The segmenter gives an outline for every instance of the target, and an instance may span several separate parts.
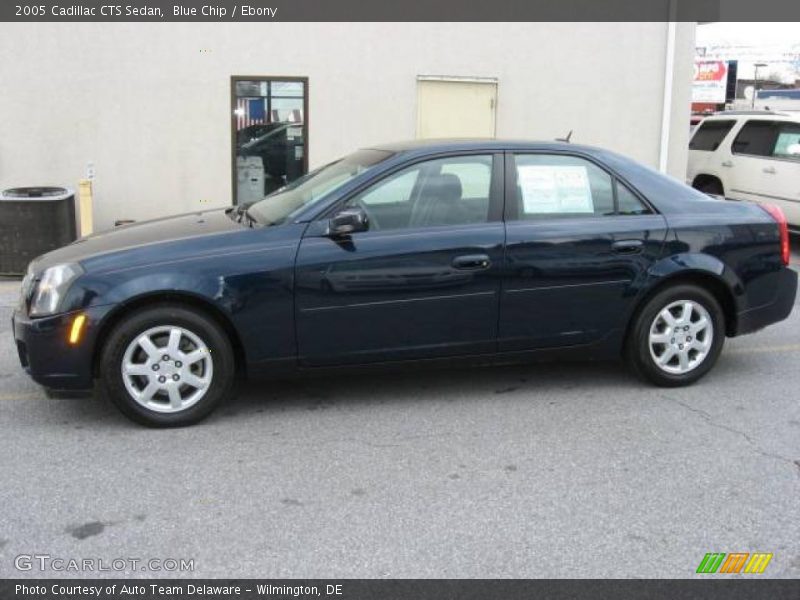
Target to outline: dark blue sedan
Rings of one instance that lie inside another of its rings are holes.
[[[127,416],[152,426],[186,425],[204,417],[230,395],[236,375],[257,377],[352,367],[469,361],[482,363],[558,355],[603,358],[624,356],[636,373],[660,386],[691,384],[713,368],[727,336],[743,335],[788,317],[794,302],[798,276],[789,267],[789,242],[785,219],[779,209],[715,199],[612,152],[570,144],[496,141],[440,141],[397,144],[362,150],[317,170],[253,204],[150,221],[87,237],[33,261],[24,281],[20,305],[14,316],[14,333],[22,365],[38,383],[56,390],[86,390],[98,384]]]

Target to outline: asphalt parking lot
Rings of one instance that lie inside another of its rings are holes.
[[[729,340],[715,371],[693,387],[673,390],[656,389],[635,380],[620,364],[579,363],[383,374],[245,385],[238,398],[201,425],[181,430],[150,430],[131,424],[101,398],[50,400],[19,368],[9,326],[18,282],[0,283],[0,577],[77,575],[56,571],[17,571],[14,558],[24,553],[66,558],[193,559],[193,573],[134,571],[136,576],[263,577],[691,577],[706,552],[772,552],[775,556],[763,576],[800,578],[800,309],[786,321],[751,336]],[[795,269],[800,262],[795,239]]]

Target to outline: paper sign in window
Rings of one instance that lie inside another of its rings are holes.
[[[594,208],[587,170],[585,166],[563,166],[519,165],[518,170],[518,181],[522,193],[523,207],[524,212],[530,214],[555,213],[594,213]]]

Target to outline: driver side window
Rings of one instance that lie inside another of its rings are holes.
[[[347,206],[360,206],[367,214],[370,221],[370,230],[385,230],[488,222],[492,167],[492,155],[470,155],[443,158],[418,163],[389,176],[349,200]]]
[[[406,203],[410,201],[411,195],[414,188],[419,177],[419,169],[414,169],[407,171],[403,171],[390,177],[380,184],[372,188],[361,196],[360,202],[368,208],[383,204],[389,204]]]

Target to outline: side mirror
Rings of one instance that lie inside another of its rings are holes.
[[[327,235],[332,236],[337,236],[346,235],[357,232],[365,231],[369,229],[369,219],[365,211],[359,207],[350,207],[341,210],[332,217],[328,222]]]

